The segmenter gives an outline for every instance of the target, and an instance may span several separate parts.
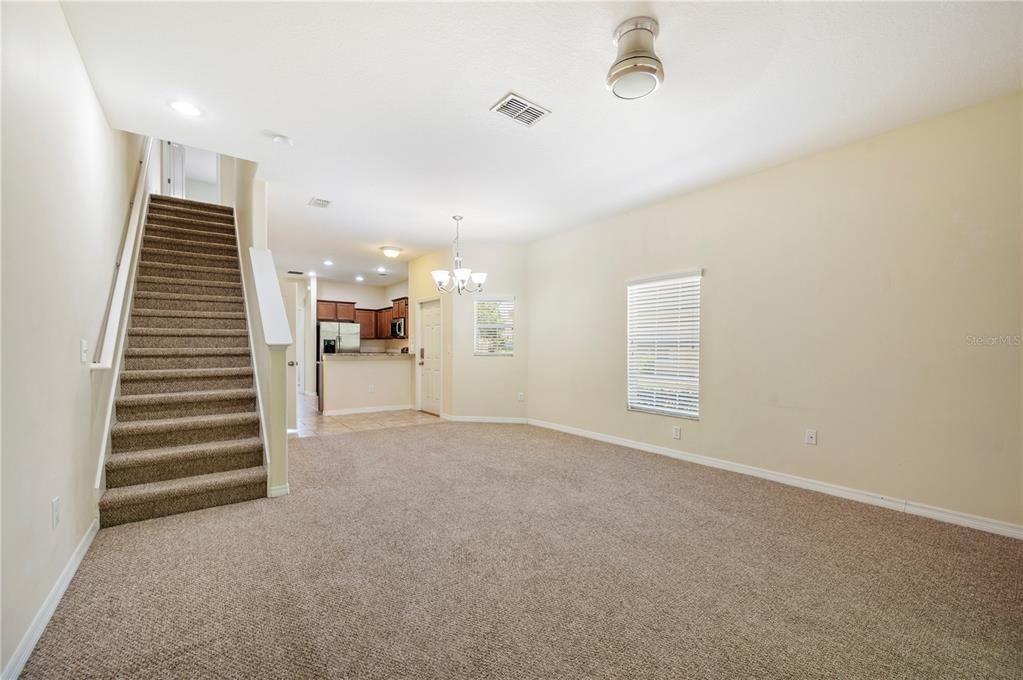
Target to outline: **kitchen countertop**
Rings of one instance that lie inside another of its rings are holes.
[[[357,353],[351,352],[347,353],[326,354],[322,355],[324,359],[328,361],[345,360],[404,360],[411,359],[413,355],[411,353],[381,352],[363,352]]]

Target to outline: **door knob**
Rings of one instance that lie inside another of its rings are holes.
[[[288,361],[288,364],[286,364],[290,367],[296,366],[297,364],[297,362],[293,361]]]

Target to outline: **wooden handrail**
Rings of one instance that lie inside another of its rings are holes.
[[[89,364],[92,370],[111,370],[115,363],[115,356],[123,318],[130,303],[127,294],[131,283],[129,279],[144,215],[143,211],[148,197],[147,180],[153,144],[152,137],[146,137],[143,143],[143,150],[139,174],[137,180],[125,237],[116,261],[117,270],[106,322],[100,342],[99,359]]]

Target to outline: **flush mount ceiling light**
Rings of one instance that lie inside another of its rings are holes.
[[[381,266],[376,269],[377,273],[382,275],[386,274],[386,268],[382,266]]]
[[[315,271],[309,271],[308,274],[308,276],[312,277],[316,277],[317,275]]]
[[[287,146],[293,146],[293,141],[288,136],[281,134],[271,134],[271,140],[276,144]]]
[[[329,260],[324,260],[323,263],[326,266],[333,266],[333,261]]]
[[[389,258],[394,258],[398,257],[401,253],[403,249],[399,247],[391,246],[383,246],[379,248],[385,256]]]
[[[463,216],[452,216],[456,226],[456,238],[454,242],[455,254],[453,264],[453,273],[446,270],[433,270],[431,274],[440,292],[445,293],[457,292],[460,296],[464,292],[473,293],[482,292],[484,283],[487,278],[487,274],[483,272],[474,272],[470,269],[462,266],[459,241],[460,233],[460,222]]]
[[[188,102],[179,100],[171,103],[170,105],[172,109],[181,114],[186,116],[195,117],[201,115],[201,111],[194,105]]]
[[[362,282],[364,281],[364,277],[362,275],[359,275],[355,276],[355,281],[358,282]]]
[[[654,92],[664,80],[664,71],[662,63],[654,51],[654,41],[659,31],[658,21],[650,17],[641,16],[629,19],[619,25],[614,34],[614,43],[618,49],[617,57],[609,70],[606,81],[608,89],[618,98],[629,100],[642,98]]]

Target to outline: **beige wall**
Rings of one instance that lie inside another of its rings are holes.
[[[378,408],[410,408],[410,388],[413,361],[410,357],[404,356],[400,358],[327,358],[323,363],[324,379],[324,414],[333,414],[371,410]]]
[[[317,277],[319,299],[354,302],[358,308],[377,309],[390,306],[391,298],[387,296],[388,288],[381,286],[377,286],[353,284]]]
[[[1021,351],[1017,345],[971,345],[970,336],[1018,336],[1021,329],[1021,102],[1019,94],[921,123],[534,242],[529,246],[530,326],[535,330],[528,364],[529,417],[1011,522],[1023,522],[1023,449],[1021,445]],[[704,267],[700,422],[625,411],[625,282],[634,277]],[[803,445],[804,429],[819,429],[819,446]],[[682,425],[682,441],[671,440],[671,426]]]
[[[138,164],[139,139],[111,129],[96,99],[58,3],[2,3],[3,232],[2,237],[2,395],[4,426],[2,433],[2,662],[5,667],[57,579],[98,514],[94,478],[112,372],[91,373],[79,357],[79,339],[87,340],[90,360],[94,357],[114,277],[114,263],[128,213],[128,203]],[[61,522],[51,529],[50,500],[61,497]]]

